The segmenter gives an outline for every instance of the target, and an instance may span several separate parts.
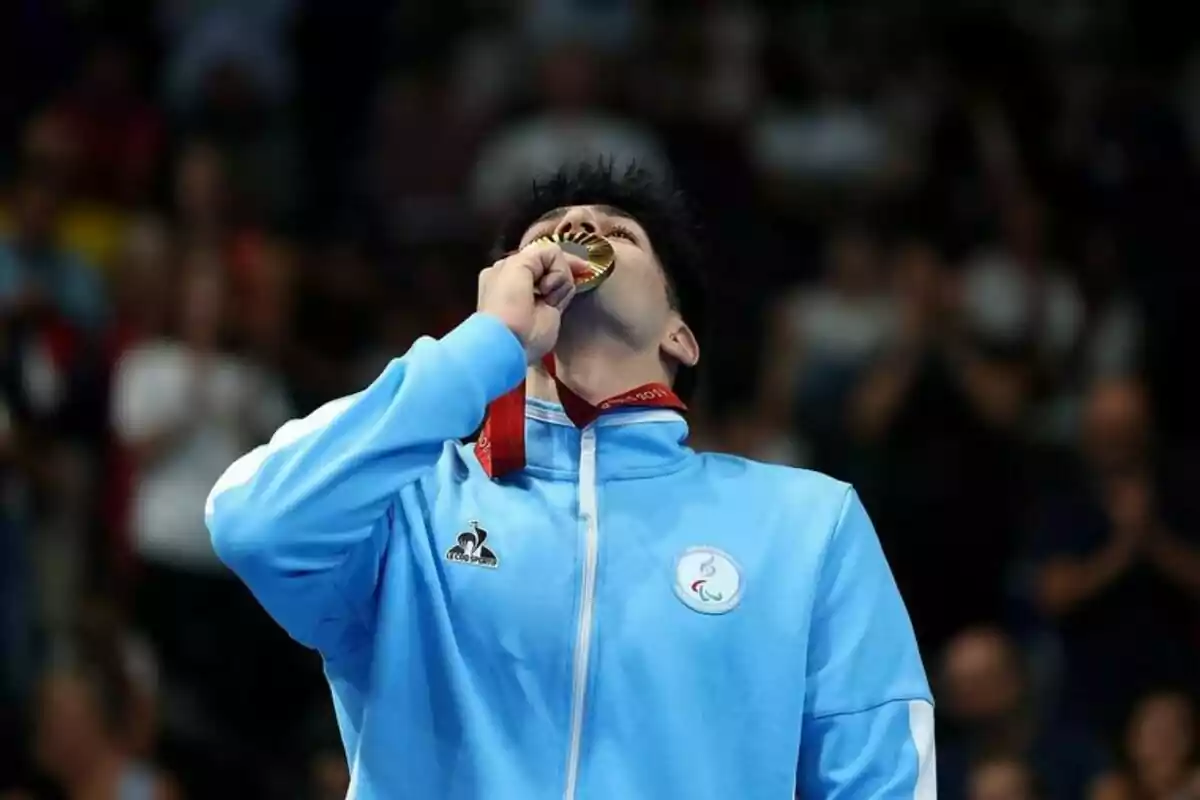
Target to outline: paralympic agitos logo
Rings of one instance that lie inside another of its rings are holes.
[[[719,602],[724,599],[723,594],[718,591],[710,589],[707,585],[710,579],[716,574],[715,564],[715,557],[711,556],[700,564],[699,569],[702,577],[692,582],[690,586],[691,591],[703,601],[708,602]]]

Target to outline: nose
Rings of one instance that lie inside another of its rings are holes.
[[[591,208],[584,206],[577,206],[569,209],[555,228],[555,234],[564,235],[581,231],[590,234],[596,233],[599,227],[597,218]]]

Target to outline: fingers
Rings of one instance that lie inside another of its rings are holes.
[[[573,265],[579,266],[580,259],[564,252],[558,244],[540,241],[532,243],[518,253],[514,259],[527,268],[531,272],[536,286],[546,276],[553,273],[564,272],[569,275]]]
[[[554,272],[545,276],[539,284],[538,291],[545,303],[557,309],[562,310],[566,308],[575,293],[575,286],[573,278],[569,273]]]
[[[510,282],[519,275],[518,282],[531,287],[534,294],[543,302],[560,310],[565,309],[575,294],[575,273],[586,271],[587,265],[582,259],[565,253],[555,244],[539,242],[495,262],[492,266],[481,271],[478,277],[478,299],[481,304],[489,286]]]
[[[563,254],[555,259],[547,273],[539,284],[539,293],[545,298],[546,302],[561,310],[565,310],[576,293],[576,273],[586,271],[587,264],[581,259],[573,255]]]

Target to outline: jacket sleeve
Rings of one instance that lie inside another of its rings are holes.
[[[805,711],[799,762],[798,789],[804,800],[875,798],[879,800],[936,800],[936,776],[932,700],[910,620],[873,527],[856,493],[848,488],[836,526],[822,558],[808,651]]]
[[[329,657],[352,646],[373,631],[377,579],[392,536],[403,536],[404,514],[394,507],[400,488],[421,478],[436,464],[446,441],[468,436],[480,425],[487,403],[519,384],[525,373],[526,358],[520,342],[497,318],[477,313],[440,340],[421,339],[362,392],[331,402],[305,418],[285,423],[269,441],[235,461],[215,484],[207,500],[205,516],[217,555],[245,582],[262,605],[292,637]]]

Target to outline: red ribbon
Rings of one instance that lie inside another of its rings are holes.
[[[520,386],[489,404],[482,431],[475,444],[475,454],[490,477],[498,477],[524,468],[526,463],[525,422],[526,385],[523,381]],[[686,406],[670,387],[662,383],[648,383],[620,394],[594,405],[572,391],[557,377],[554,356],[549,354],[542,361],[543,366],[555,381],[560,402],[567,416],[577,428],[585,427],[606,411],[626,407],[653,407],[686,411]]]

